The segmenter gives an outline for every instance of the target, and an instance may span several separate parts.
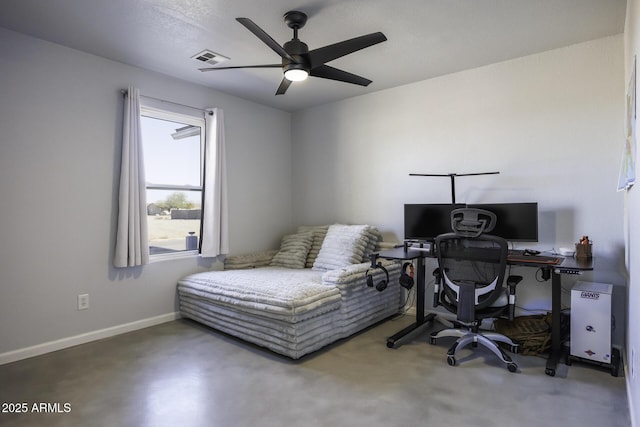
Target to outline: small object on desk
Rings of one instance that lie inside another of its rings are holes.
[[[575,250],[568,248],[561,247],[559,250],[559,254],[566,257],[573,257],[575,254]]]
[[[526,256],[535,256],[540,254],[541,252],[536,250],[526,249],[525,249],[523,253]]]
[[[592,243],[589,239],[587,235],[583,235],[579,242],[575,244],[576,251],[575,255],[577,259],[588,259],[592,258]]]

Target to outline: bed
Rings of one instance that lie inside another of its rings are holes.
[[[381,237],[375,228],[364,225],[355,226],[335,224],[330,226],[300,227],[296,233],[283,237],[280,249],[227,257],[224,270],[197,273],[182,278],[178,283],[179,307],[182,316],[294,359],[315,351],[396,314],[400,307],[401,293],[399,283],[400,265],[391,261],[381,261],[389,275],[389,285],[382,293],[366,285],[365,274],[372,274],[375,283],[387,277],[381,269],[370,270],[370,261],[363,261],[381,246]]]

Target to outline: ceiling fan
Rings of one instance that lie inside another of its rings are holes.
[[[298,39],[298,30],[304,26],[307,20],[307,15],[299,11],[290,11],[284,14],[284,21],[293,31],[293,39],[281,46],[270,36],[256,24],[248,18],[235,18],[282,58],[281,64],[274,64],[204,68],[199,71],[211,71],[228,69],[251,68],[282,68],[284,75],[275,95],[284,95],[292,82],[305,80],[309,76],[317,77],[365,86],[369,85],[372,81],[360,76],[326,65],[326,63],[346,55],[387,40],[382,32],[372,33],[309,51],[307,44]]]

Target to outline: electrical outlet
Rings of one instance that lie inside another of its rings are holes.
[[[77,300],[78,310],[85,310],[89,308],[89,294],[81,294],[77,296]]]

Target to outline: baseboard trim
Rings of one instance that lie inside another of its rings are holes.
[[[82,344],[145,328],[159,324],[175,320],[181,318],[180,314],[175,312],[144,319],[137,321],[115,326],[61,339],[40,344],[0,354],[0,365],[6,364],[25,359],[60,350]]]
[[[624,374],[626,386],[627,395],[627,399],[629,408],[631,425],[633,427],[637,426],[633,404],[633,395],[631,385],[631,380],[629,365],[627,359],[626,346],[621,346],[620,349],[622,361],[621,359],[620,363]]]

